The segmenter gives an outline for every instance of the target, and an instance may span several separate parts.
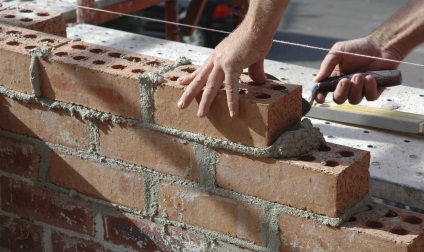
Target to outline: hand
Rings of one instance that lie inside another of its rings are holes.
[[[386,61],[339,53],[335,52],[330,52],[324,59],[321,65],[320,70],[315,79],[316,82],[331,76],[336,76],[349,74],[354,72],[358,72],[382,70],[392,70],[397,68],[399,63]],[[333,94],[333,99],[337,104],[341,104],[348,100],[352,104],[359,104],[364,97],[369,101],[377,100],[385,88],[377,88],[377,84],[375,80],[372,76],[368,76],[364,77],[360,74],[356,74],[350,79],[343,79],[339,82],[337,87]],[[358,39],[336,43],[331,50],[361,54],[371,56],[397,60],[396,53],[391,53],[380,48],[366,37]],[[318,92],[315,100],[319,103],[324,103],[327,93],[323,92]]]
[[[249,68],[249,74],[253,81],[258,82],[266,82],[266,77],[264,73],[263,63],[264,59],[272,44],[272,39],[268,41],[254,32],[249,32],[247,27],[243,27],[243,22],[239,27],[218,45],[206,61],[203,66],[191,74],[187,76],[179,78],[178,82],[183,85],[188,85],[184,93],[178,103],[178,107],[182,109],[186,108],[196,96],[203,92],[200,102],[197,114],[200,118],[207,115],[211,105],[219,89],[224,84],[226,92],[227,100],[230,116],[235,117],[239,111],[239,78],[244,68]]]

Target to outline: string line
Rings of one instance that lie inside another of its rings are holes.
[[[122,13],[106,10],[95,8],[73,4],[78,8],[97,11],[116,15],[120,16],[124,16],[150,21],[176,25],[181,26],[208,31],[226,34],[230,34],[231,32],[224,31],[205,27],[186,24],[153,18],[140,16],[129,14]],[[397,63],[424,67],[424,64],[415,63],[413,62],[401,61],[372,56],[355,53],[333,50],[326,48],[308,45],[306,44],[297,43],[280,40],[273,39],[273,42],[277,43],[306,48],[324,51],[334,53],[338,53],[367,58]]]

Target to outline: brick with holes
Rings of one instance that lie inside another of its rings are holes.
[[[94,109],[128,118],[137,119],[141,119],[141,110],[140,99],[141,101],[139,78],[140,74],[152,72],[157,72],[162,67],[173,64],[173,62],[165,60],[161,60],[147,56],[130,53],[83,42],[75,41],[53,51],[50,57],[41,61],[41,79],[43,95],[49,98],[85,106]]]
[[[281,242],[280,251],[348,251],[397,252],[401,251],[420,252],[424,251],[424,215],[401,209],[385,206],[387,205],[373,203],[365,207],[357,213],[347,222],[337,228],[327,226],[309,219],[282,213],[279,217],[278,223]]]
[[[43,32],[63,37],[66,37],[66,26],[65,21],[62,14],[48,10],[42,10],[35,8],[36,6],[27,5],[23,7],[16,5],[11,5],[6,9],[0,10],[0,23],[14,26],[23,27],[29,29]]]
[[[211,109],[207,117],[203,118],[196,117],[198,106],[198,99],[193,101],[189,107],[184,110],[177,109],[177,103],[184,90],[184,86],[179,85],[176,81],[177,77],[185,75],[195,70],[196,66],[186,65],[188,66],[181,66],[172,71],[165,74],[166,81],[164,84],[156,86],[154,97],[154,112],[153,119],[156,124],[181,130],[205,135],[230,141],[244,145],[262,148],[269,146],[284,132],[300,122],[301,116],[301,86],[283,83],[269,80],[265,83],[254,83],[250,81],[241,83],[239,92],[240,102],[240,114],[235,118],[231,118],[229,115],[225,90],[219,90],[218,94],[212,104]]]
[[[369,191],[369,171],[370,153],[365,151],[328,143],[328,144],[297,158],[279,159],[250,157],[232,152],[222,150],[218,151],[218,163],[216,169],[216,182],[219,187],[237,192],[242,194],[246,194],[311,212],[337,218],[346,210],[363,198]]]
[[[31,60],[30,50],[36,47],[48,50],[50,47],[38,44],[30,40],[23,39],[12,36],[8,36],[8,34],[0,33],[0,61],[3,62],[0,66],[0,85],[10,89],[28,94],[32,94],[30,70],[29,72]]]

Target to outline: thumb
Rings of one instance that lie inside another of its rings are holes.
[[[319,72],[313,81],[317,82],[321,81],[321,80],[326,78],[329,77],[337,65],[341,64],[343,60],[342,55],[338,54],[339,53],[334,53],[330,51],[326,56],[322,62],[320,68]]]
[[[249,75],[252,80],[259,83],[266,82],[267,78],[264,71],[264,60],[261,60],[256,63],[250,66],[248,70]]]

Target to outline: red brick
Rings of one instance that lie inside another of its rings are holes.
[[[207,241],[203,235],[196,234],[190,231],[168,225],[164,234],[163,230],[163,226],[144,219],[137,219],[124,216],[117,217],[109,216],[104,216],[105,234],[105,240],[112,243],[134,249],[140,251],[206,251]]]
[[[59,48],[54,52],[52,56],[42,61],[41,76],[43,95],[52,99],[78,104],[94,109],[134,119],[141,119],[140,90],[140,86],[138,78],[140,74],[159,70],[153,66],[165,63],[147,56],[139,55],[83,42],[74,42]]]
[[[246,194],[311,212],[337,218],[341,213],[369,192],[369,166],[370,154],[364,151],[328,143],[329,151],[324,148],[312,151],[308,154],[298,158],[281,159],[261,158],[251,157],[223,150],[219,151],[218,162],[216,170],[217,185],[222,188],[229,189],[242,194]]]
[[[174,185],[164,182],[159,192],[158,200],[159,202],[159,214],[166,210],[169,219],[186,223],[194,226],[198,226],[261,245],[260,230],[260,209],[256,206],[203,192],[195,188],[187,188],[180,186]]]
[[[83,149],[88,149],[90,146],[90,134],[87,122],[76,117],[72,117],[68,111],[57,109],[48,109],[38,104],[26,103],[8,98],[0,95],[0,128],[9,131],[20,134],[22,134],[41,139],[45,141],[51,142],[71,147]]]
[[[44,46],[49,48],[53,48],[58,47],[71,41],[66,38],[46,33],[28,29],[20,27],[12,26],[0,23],[0,34],[18,39],[21,42],[31,42],[33,46],[36,45],[39,47]]]
[[[94,235],[94,222],[92,216],[92,208],[91,204],[87,202],[74,200],[67,196],[56,192],[19,181],[14,180],[4,177],[0,177],[1,195],[1,210],[42,222],[55,226],[71,230],[83,234]]]
[[[286,214],[281,214],[279,218],[279,227],[280,237],[282,244],[280,251],[365,251],[373,252],[377,251],[386,252],[392,252],[409,251],[420,252],[424,251],[424,215],[400,209],[393,208],[382,205],[373,205],[373,210],[363,210],[354,215],[349,222],[347,222],[338,228],[328,226],[318,223],[313,220]]]
[[[28,5],[24,8],[17,6],[9,8],[0,12],[0,23],[7,24],[15,26],[24,27],[28,29],[35,30],[64,37],[66,37],[66,26],[65,21],[61,13],[57,13],[50,10],[45,10],[35,9],[36,5],[32,8]]]
[[[190,143],[179,143],[177,139],[168,135],[134,126],[129,126],[121,124],[107,123],[101,123],[99,126],[100,152],[102,155],[130,162],[147,168],[153,170],[193,180],[198,180],[198,170],[193,151],[193,145]]]
[[[0,66],[0,83],[7,88],[11,89],[28,94],[31,94],[32,92],[30,80],[30,73],[29,69],[31,60],[30,50],[36,47],[46,49],[49,47],[38,45],[32,41],[27,41],[20,39],[12,37],[8,37],[4,35],[0,34],[0,61],[3,62]]]
[[[38,178],[39,168],[41,158],[33,144],[27,143],[17,140],[7,138],[3,137],[0,137],[0,170],[10,173],[34,179]]]
[[[29,221],[4,216],[0,216],[0,251],[42,251],[42,229],[40,226],[36,225]]]
[[[240,113],[235,119],[229,116],[225,90],[220,90],[212,104],[211,109],[207,117],[203,118],[197,117],[198,101],[194,100],[189,107],[183,110],[178,109],[177,104],[184,90],[184,87],[176,83],[177,77],[187,74],[186,72],[195,68],[192,66],[181,66],[175,70],[165,74],[167,82],[161,85],[156,86],[154,97],[154,122],[159,125],[196,133],[227,140],[249,146],[253,146],[263,148],[270,145],[285,131],[289,129],[301,120],[301,86],[271,81],[258,86],[251,83],[240,83]]]
[[[93,252],[112,252],[112,250],[105,248],[101,243],[95,242],[91,240],[87,240],[69,236],[65,234],[53,231],[51,235],[52,251],[55,252],[72,252],[76,251]]]
[[[144,210],[144,186],[142,176],[140,173],[126,170],[114,169],[102,163],[95,162],[67,155],[59,152],[53,151],[51,157],[50,165],[48,175],[49,181],[59,186],[74,190],[93,197],[101,199],[124,206],[140,209]]]

